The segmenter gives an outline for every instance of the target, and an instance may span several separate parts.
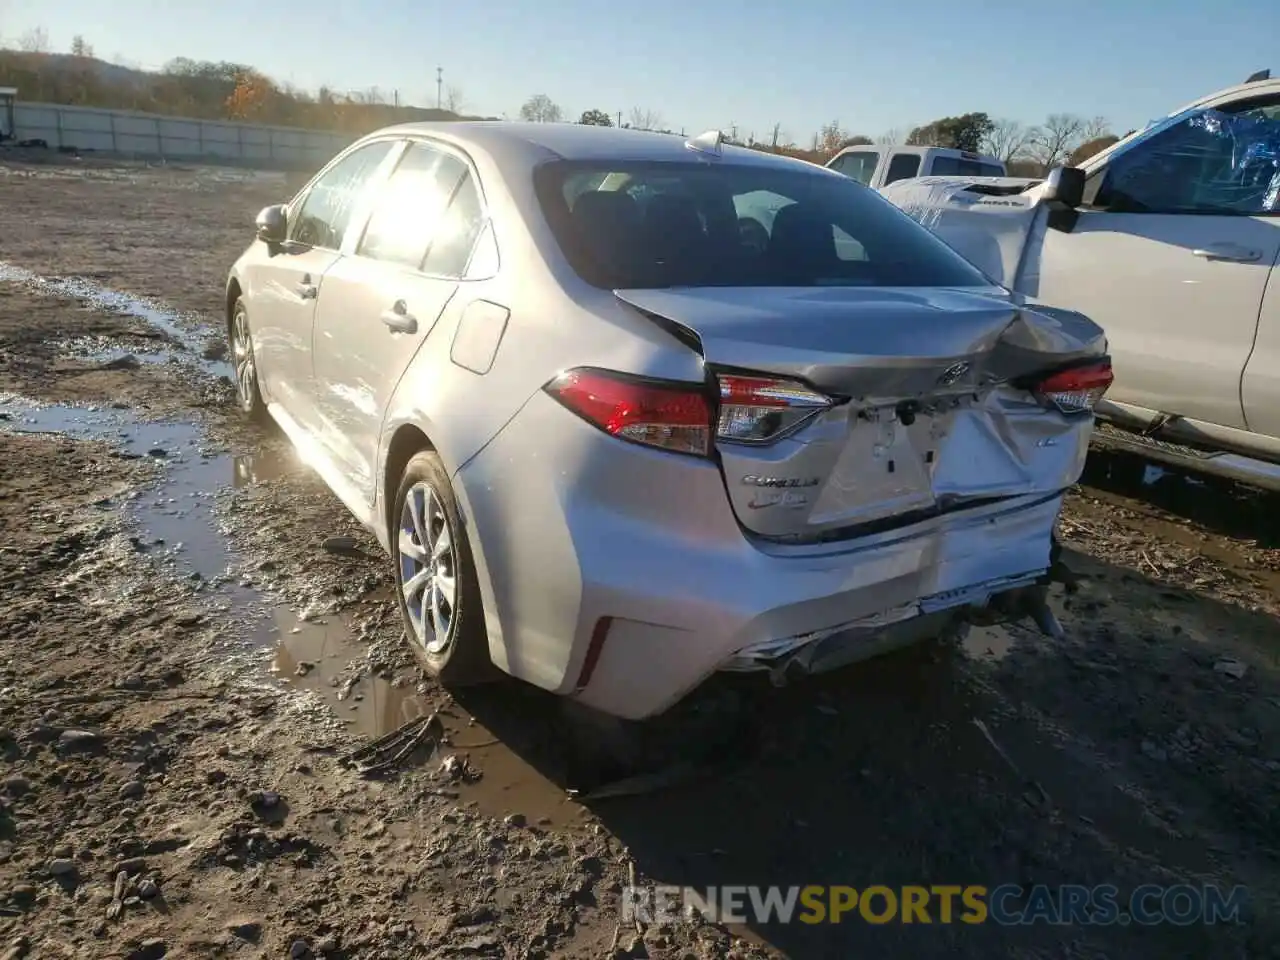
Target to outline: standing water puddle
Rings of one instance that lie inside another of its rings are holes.
[[[176,576],[190,579],[197,591],[230,614],[254,649],[276,648],[272,668],[281,682],[319,698],[353,731],[371,741],[431,712],[440,698],[422,694],[405,676],[397,681],[374,671],[368,663],[369,646],[349,619],[340,615],[314,617],[277,605],[252,586],[238,580],[232,571],[237,558],[217,520],[214,500],[220,491],[275,479],[305,469],[297,456],[268,449],[238,457],[212,446],[197,423],[181,421],[141,421],[124,409],[35,403],[22,397],[0,395],[0,427],[16,433],[46,433],[111,443],[121,456],[150,459],[163,466],[163,478],[115,502],[102,502],[103,509],[120,509],[137,531],[133,542]],[[528,818],[568,826],[585,813],[556,785],[453,703],[442,715],[448,742],[432,763],[437,764],[454,753],[466,755],[471,768],[482,774],[479,782],[454,785],[460,801],[496,818],[516,811]],[[392,607],[387,616],[399,618]]]
[[[208,359],[203,356],[204,343],[215,333],[196,320],[184,325],[175,312],[145,299],[104,287],[88,279],[76,277],[46,277],[8,262],[0,261],[0,282],[21,284],[31,290],[50,296],[74,299],[105,312],[120,314],[140,319],[164,334],[180,347],[193,363],[214,377],[231,377],[233,372],[229,363],[220,359]]]
[[[371,741],[434,712],[438,698],[420,691],[406,676],[394,680],[359,665],[368,651],[349,620],[341,616],[306,622],[289,610],[276,609],[272,630],[277,641],[273,670],[293,687],[312,692],[328,704],[340,720]],[[581,820],[586,811],[507,743],[453,703],[440,713],[447,741],[430,763],[437,765],[453,755],[465,755],[469,766],[481,774],[479,782],[452,785],[462,803],[473,804],[484,814],[499,818],[516,812],[531,820],[565,826]],[[535,706],[535,722],[550,713]],[[513,700],[532,699],[517,695]],[[384,603],[395,604],[389,596]]]
[[[433,764],[460,754],[480,780],[449,784],[462,802],[494,817],[517,812],[530,820],[565,826],[581,820],[587,811],[524,757],[552,762],[560,741],[553,721],[559,701],[513,682],[493,695],[477,695],[474,705],[489,699],[482,712],[501,733],[497,736],[433,686],[415,687],[408,676],[394,677],[371,661],[399,659],[373,654],[378,643],[388,640],[387,631],[361,629],[344,615],[300,615],[272,601],[248,579],[240,580],[233,570],[238,559],[215,515],[215,498],[221,490],[269,481],[304,469],[297,456],[274,456],[269,449],[239,457],[211,445],[199,424],[188,421],[141,421],[124,408],[47,405],[0,395],[0,425],[17,432],[43,432],[111,442],[127,457],[148,457],[164,466],[163,479],[114,504],[139,531],[134,543],[224,611],[256,649],[275,647],[274,668],[278,681],[318,698],[351,730],[372,741],[440,708],[446,739]],[[0,260],[0,283],[15,283],[48,296],[75,299],[93,308],[138,318],[164,335],[177,349],[129,351],[116,342],[88,339],[62,342],[62,346],[115,369],[130,369],[145,363],[182,363],[209,376],[231,377],[230,364],[202,355],[213,332],[193,318],[184,320],[160,305],[109,289],[84,278],[48,278]],[[383,598],[387,624],[400,622],[393,598]]]
[[[108,440],[118,447],[125,457],[150,458],[165,465],[165,480],[132,495],[124,510],[142,529],[141,544],[148,548],[159,548],[170,557],[176,572],[194,579],[213,580],[226,575],[232,557],[215,523],[212,509],[214,493],[232,475],[231,458],[208,447],[197,425],[183,422],[141,422],[123,410],[36,404],[17,397],[0,397],[0,415],[13,432],[62,434],[77,439]]]

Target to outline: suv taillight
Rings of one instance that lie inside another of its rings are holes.
[[[1091,413],[1099,400],[1104,396],[1114,379],[1110,361],[1104,360],[1062,370],[1040,381],[1032,391],[1042,402],[1055,408],[1065,414]]]
[[[706,456],[711,452],[711,408],[704,385],[642,379],[599,369],[581,368],[565,372],[546,386],[545,390],[567,408],[598,428],[614,436],[641,444],[670,451]]]
[[[720,397],[717,437],[723,440],[750,443],[769,442],[797,429],[803,423],[833,405],[831,399],[797,382],[767,377],[719,373],[717,377]]]

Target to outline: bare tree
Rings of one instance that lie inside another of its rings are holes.
[[[72,55],[78,58],[92,58],[94,55],[93,47],[87,43],[82,35],[77,34],[73,38],[70,51]]]
[[[1002,119],[993,121],[991,128],[981,142],[982,153],[997,157],[1005,163],[1025,152],[1032,143],[1038,138],[1039,132],[1037,128],[1025,125],[1016,120]]]
[[[661,129],[663,122],[661,117],[657,112],[647,108],[633,107],[629,113],[630,128],[637,130],[653,131]]]
[[[1083,142],[1095,140],[1112,135],[1111,125],[1108,119],[1100,115],[1084,123],[1079,139]]]
[[[785,142],[786,138],[785,134],[782,130],[780,123],[775,123],[772,128],[770,145],[771,149],[776,150],[780,144]]]
[[[1051,114],[1038,132],[1033,145],[1033,153],[1036,160],[1043,164],[1046,169],[1062,164],[1081,141],[1086,122],[1081,117],[1071,114]]]
[[[903,131],[899,128],[892,128],[880,134],[875,140],[879,145],[892,146],[902,143],[903,137]]]
[[[349,95],[349,99],[354,103],[369,105],[378,105],[385,104],[386,100],[379,87],[374,86],[362,91],[352,91]]]
[[[562,117],[562,109],[545,94],[535,94],[520,108],[520,115],[523,120],[537,122],[559,122]]]
[[[445,109],[460,116],[465,106],[465,98],[463,92],[460,87],[451,85],[446,88],[445,92],[443,105]]]
[[[25,33],[19,40],[19,49],[25,52],[34,53],[47,53],[49,49],[49,40],[47,30],[43,27],[35,27]]]

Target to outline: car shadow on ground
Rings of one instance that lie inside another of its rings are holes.
[[[597,801],[589,805],[633,857],[641,882],[695,888],[705,900],[708,888],[730,886],[959,887],[1115,884],[1121,906],[1140,884],[1245,885],[1250,893],[1243,926],[1033,925],[964,922],[959,900],[948,923],[936,898],[927,907],[930,922],[902,923],[900,909],[885,923],[886,900],[873,898],[869,918],[855,905],[836,922],[803,923],[804,904],[789,923],[748,918],[730,929],[796,957],[1227,956],[1270,937],[1280,849],[1274,768],[1280,770],[1280,689],[1264,663],[1239,678],[1216,670],[1215,638],[1275,636],[1275,619],[1170,589],[1139,574],[1068,551],[1068,563],[1082,578],[1078,594],[1053,598],[1068,637],[1060,644],[1023,628],[985,633],[950,655],[925,645],[779,690],[736,688],[751,749],[711,776],[641,796]],[[513,697],[505,691],[467,695],[466,707],[530,763],[563,784],[565,772],[551,699],[536,693]],[[710,763],[702,731],[672,749],[672,762],[688,751]],[[1013,896],[1002,904],[1014,913],[1030,902]]]

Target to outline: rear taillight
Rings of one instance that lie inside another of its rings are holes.
[[[711,450],[711,408],[703,385],[639,379],[607,371],[583,368],[565,372],[545,387],[546,391],[566,407],[590,423],[611,435],[637,443],[670,451],[707,456]]]
[[[773,378],[741,375],[718,374],[720,405],[716,436],[722,440],[750,443],[768,442],[794,430],[806,421],[832,405],[831,399],[797,382]]]
[[[1101,361],[1062,370],[1046,378],[1033,388],[1033,393],[1043,402],[1066,414],[1090,413],[1112,383],[1114,379],[1110,361]]]

